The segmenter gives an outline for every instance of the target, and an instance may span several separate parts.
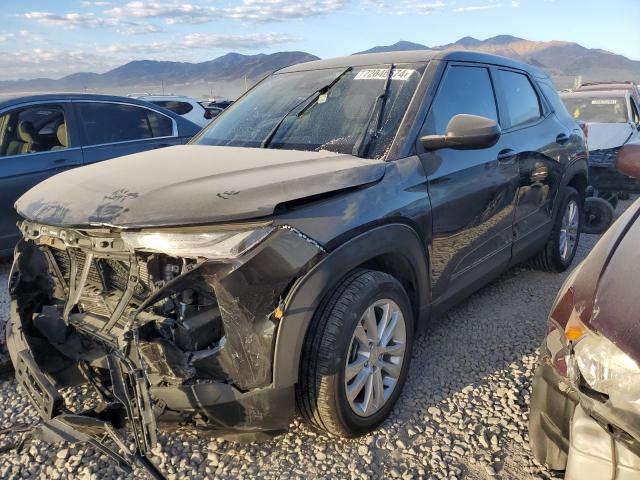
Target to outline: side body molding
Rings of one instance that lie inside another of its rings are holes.
[[[295,384],[298,380],[299,364],[306,333],[318,306],[327,293],[331,291],[349,272],[371,260],[382,255],[392,255],[402,257],[409,269],[409,274],[415,289],[413,303],[418,329],[425,324],[429,316],[430,299],[429,266],[426,246],[415,230],[406,224],[395,223],[376,227],[351,239],[334,250],[294,285],[285,301],[284,318],[279,326],[274,355],[273,388],[279,388]]]

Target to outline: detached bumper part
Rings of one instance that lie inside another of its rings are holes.
[[[531,448],[537,460],[555,470],[564,470],[566,466],[570,443],[569,443],[571,420],[574,411],[579,402],[578,395],[570,387],[563,378],[559,376],[551,366],[543,363],[536,370],[533,382],[533,391],[530,408],[529,433]]]
[[[574,414],[571,427],[571,441],[566,471],[565,480],[597,480],[613,478],[617,480],[637,480],[640,476],[640,457],[627,448],[625,444],[612,438],[611,434],[585,412],[582,407],[578,405]]]

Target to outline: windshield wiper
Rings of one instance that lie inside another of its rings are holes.
[[[386,79],[381,92],[376,99],[376,102],[366,123],[364,131],[355,144],[352,150],[352,155],[362,157],[366,152],[372,140],[375,140],[378,136],[380,132],[382,117],[388,94],[389,86],[391,81],[394,68],[394,64],[391,64],[388,71]],[[371,133],[373,120],[376,119],[375,128]]]
[[[276,124],[261,143],[260,148],[267,148],[286,119],[295,111],[300,108],[300,111],[297,116],[298,118],[305,112],[317,101],[320,96],[328,93],[331,89],[344,75],[352,70],[352,67],[348,67],[343,71],[333,80],[328,84],[315,91],[307,97],[293,106]]]

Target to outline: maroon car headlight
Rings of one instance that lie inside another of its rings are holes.
[[[614,397],[620,395],[640,398],[640,368],[636,362],[607,338],[594,332],[584,328],[581,336],[573,341],[573,354],[577,368],[585,382],[594,390]],[[572,327],[577,331],[577,327]]]

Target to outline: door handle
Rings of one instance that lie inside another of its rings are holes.
[[[69,160],[65,158],[60,158],[55,160],[54,159],[54,164],[62,164],[67,162]]]
[[[561,145],[566,143],[569,141],[569,137],[564,133],[559,133],[561,134],[558,134],[555,140],[556,143]]]
[[[497,159],[499,163],[513,163],[516,157],[517,153],[512,149],[504,149],[499,152]]]

